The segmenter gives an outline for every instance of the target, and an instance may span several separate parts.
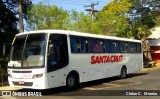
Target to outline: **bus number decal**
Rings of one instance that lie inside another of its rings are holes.
[[[99,63],[97,64],[104,63],[111,63],[118,62],[122,62],[123,56],[124,55],[109,55],[97,56],[93,56],[95,55],[91,56],[91,64],[95,64]]]

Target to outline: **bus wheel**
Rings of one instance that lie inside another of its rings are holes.
[[[126,78],[127,72],[125,67],[122,67],[120,74],[120,78],[122,79]]]
[[[78,82],[76,78],[77,77],[72,74],[70,74],[67,76],[66,83],[67,90],[74,90],[77,86]]]

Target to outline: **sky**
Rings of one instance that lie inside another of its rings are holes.
[[[113,0],[32,0],[32,3],[35,4],[39,3],[40,2],[45,3],[43,4],[55,5],[64,9],[65,10],[72,10],[72,9],[77,11],[80,12],[85,12],[85,9],[90,9],[90,7],[83,7],[89,5],[92,3],[96,3],[94,4],[100,3],[97,5],[95,5],[94,9],[97,10],[101,10],[103,7],[104,6],[110,2],[111,1]]]

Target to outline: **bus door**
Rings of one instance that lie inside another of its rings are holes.
[[[48,54],[47,59],[47,67],[48,77],[49,85],[51,85],[52,87],[53,84],[58,85],[61,83],[64,75],[62,74],[65,72],[60,72],[59,70],[68,65],[68,51],[67,40],[67,36],[63,34],[51,34],[49,38],[48,52],[47,56]]]

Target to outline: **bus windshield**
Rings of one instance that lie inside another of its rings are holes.
[[[16,36],[16,37],[13,42],[11,50],[11,55],[10,60],[15,62],[13,66],[14,67],[39,67],[44,66],[44,60],[46,49],[46,36],[47,38],[46,34],[42,33],[44,34],[40,33],[42,34],[32,34]]]

